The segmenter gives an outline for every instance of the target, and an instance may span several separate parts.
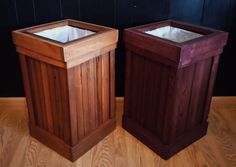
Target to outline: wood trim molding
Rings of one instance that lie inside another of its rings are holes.
[[[9,111],[14,110],[21,110],[27,106],[26,102],[26,98],[24,97],[0,97],[0,111],[4,111],[9,110]],[[236,104],[236,96],[215,96],[211,98],[213,99],[212,100],[211,104],[218,105],[231,105]],[[116,97],[115,99],[115,103],[118,104],[123,104],[124,102],[124,97]]]
[[[27,105],[26,102],[26,98],[24,97],[0,97],[0,112],[3,111],[11,111],[13,110],[22,111],[22,109],[25,109]]]

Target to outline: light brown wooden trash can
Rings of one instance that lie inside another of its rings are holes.
[[[111,132],[115,128],[114,107],[114,98],[115,50],[118,39],[118,31],[114,29],[106,27],[82,22],[73,20],[65,20],[19,30],[13,32],[13,40],[20,59],[29,114],[29,122],[30,134],[41,142],[54,150],[71,161],[75,160],[86,152]]]

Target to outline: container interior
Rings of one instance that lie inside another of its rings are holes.
[[[41,31],[33,33],[36,35],[51,39],[56,41],[64,43],[74,40],[84,37],[94,34],[96,33],[94,32],[89,30],[77,28],[78,27],[74,27],[66,25],[64,26],[62,26],[54,28]]]
[[[162,38],[170,40],[176,42],[180,43],[184,42],[201,37],[204,35],[197,33],[186,30],[179,28],[171,26],[165,26],[163,27],[162,27],[147,31],[145,31],[145,33]]]

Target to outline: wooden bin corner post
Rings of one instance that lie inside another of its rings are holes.
[[[126,51],[126,73],[125,102],[123,120],[123,127],[149,147],[163,158],[167,159],[179,151],[205,135],[208,127],[207,118],[215,79],[220,55],[227,40],[227,33],[207,28],[170,20],[136,27],[129,28],[124,30],[124,40]],[[184,41],[177,41],[180,39],[166,39],[169,35],[179,31],[185,35],[189,33],[198,37]]]
[[[86,152],[112,131],[115,127],[114,108],[114,100],[115,50],[118,39],[118,31],[111,28],[73,20],[65,20],[19,30],[12,32],[13,40],[20,57],[22,71],[25,91],[28,106],[30,134],[37,139],[63,156],[72,161],[76,159]]]

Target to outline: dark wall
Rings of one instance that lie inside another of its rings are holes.
[[[233,75],[236,71],[235,60],[235,51],[234,47],[236,43],[235,28],[236,4],[235,0],[150,0],[0,0],[0,48],[1,52],[0,71],[1,80],[0,85],[0,96],[24,96],[20,68],[18,58],[11,40],[11,31],[16,29],[67,18],[71,18],[103,25],[114,27],[120,30],[127,27],[163,20],[170,18],[207,26],[231,32],[230,33],[230,38],[221,60],[220,66],[215,89],[215,95],[236,95],[236,83],[233,79]],[[116,96],[122,96],[124,91],[124,51],[122,43],[122,31],[120,31],[120,38],[116,55]]]

